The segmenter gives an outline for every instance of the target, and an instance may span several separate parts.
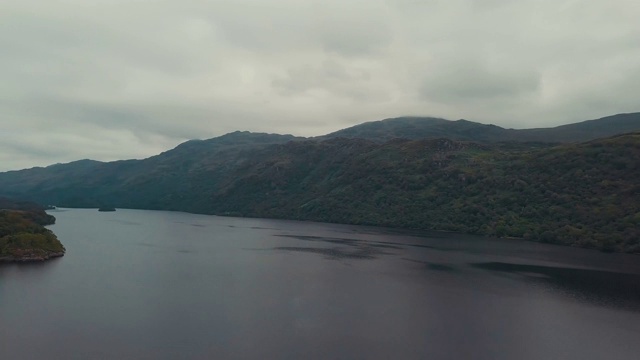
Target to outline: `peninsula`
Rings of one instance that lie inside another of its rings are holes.
[[[44,226],[54,224],[55,218],[45,212],[43,207],[31,202],[16,201],[0,197],[0,262],[18,262],[43,261],[52,258],[63,256],[65,252],[65,248],[51,231]]]

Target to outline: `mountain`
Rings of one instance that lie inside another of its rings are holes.
[[[640,113],[628,113],[615,115],[593,120],[550,128],[524,129],[507,129],[494,125],[488,125],[466,120],[451,121],[439,118],[421,117],[401,117],[369,122],[338,131],[318,138],[322,139],[339,137],[368,139],[383,142],[395,138],[419,139],[426,138],[446,138],[457,140],[484,142],[531,142],[554,143],[581,142],[640,130]]]
[[[615,251],[640,252],[640,162],[640,133],[631,133],[582,143],[540,147],[438,139],[393,139],[385,142],[358,138],[305,139],[270,134],[233,133],[219,138],[202,141],[190,141],[152,158],[104,163],[84,161],[47,167],[0,173],[0,188],[3,193],[66,207],[97,207],[106,203],[121,208],[176,210],[209,214],[294,219],[452,231],[495,236],[514,237]]]
[[[427,138],[448,138],[456,140],[479,141],[503,141],[509,130],[493,125],[488,125],[465,120],[452,121],[438,118],[422,117],[400,117],[368,122],[328,134],[318,138],[322,139],[342,137],[347,138],[357,138],[383,142],[396,138],[416,139]]]
[[[238,165],[235,161],[242,161],[242,155],[251,152],[258,152],[264,147],[300,139],[291,135],[287,135],[241,132],[235,132],[213,139],[188,141],[170,150],[143,160],[126,160],[110,162],[102,162],[87,160],[36,168],[0,173],[0,195],[16,198],[22,198],[60,206],[83,207],[98,207],[104,204],[122,208],[130,207],[134,208],[163,209],[181,210],[201,200],[201,196],[196,192],[200,189],[191,186],[201,181],[198,177],[205,173],[210,177],[207,181],[209,186],[216,186],[216,182],[231,168]],[[122,199],[116,203],[112,199]]]

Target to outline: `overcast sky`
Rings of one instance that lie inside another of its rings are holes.
[[[284,133],[306,136],[320,135],[366,121],[406,115],[436,116],[454,120],[461,118],[515,128],[550,126],[640,110],[640,8],[636,0],[299,0],[0,0],[0,171],[52,164],[86,158],[108,160],[146,157],[168,149],[188,139],[213,137],[237,130]]]

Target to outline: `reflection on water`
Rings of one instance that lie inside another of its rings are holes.
[[[58,223],[51,227],[68,249],[64,257],[40,264],[0,265],[0,359],[469,359],[635,359],[640,351],[640,258],[634,256],[611,254],[518,241],[491,239],[452,234],[275,220],[227,218],[179,213],[123,210],[107,214],[91,210],[54,211]]]
[[[609,307],[622,307],[640,311],[640,275],[588,269],[557,267],[496,262],[472,264],[477,268],[517,275],[530,282],[547,285],[551,290],[574,300]]]
[[[344,259],[375,259],[375,257],[385,253],[372,247],[365,246],[354,248],[325,248],[303,247],[288,247],[282,246],[280,247],[274,247],[273,250],[283,250],[287,251],[319,254],[329,257],[327,258]]]
[[[403,247],[398,244],[388,242],[378,241],[368,241],[359,239],[347,238],[337,238],[314,236],[292,235],[283,235],[281,234],[276,236],[296,239],[306,241],[315,241],[341,245],[361,247],[364,246],[368,247],[372,247],[392,249],[402,249]]]

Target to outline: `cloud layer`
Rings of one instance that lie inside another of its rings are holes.
[[[213,1],[197,0],[4,0],[0,5],[0,147],[0,171],[88,158],[103,160],[147,157],[191,138],[209,138],[236,130],[318,135],[370,120],[403,115],[428,115],[454,119],[463,118],[510,127],[550,126],[640,109],[637,99],[640,86],[640,8],[634,0],[590,1],[564,0],[480,0],[351,0],[254,0]]]

